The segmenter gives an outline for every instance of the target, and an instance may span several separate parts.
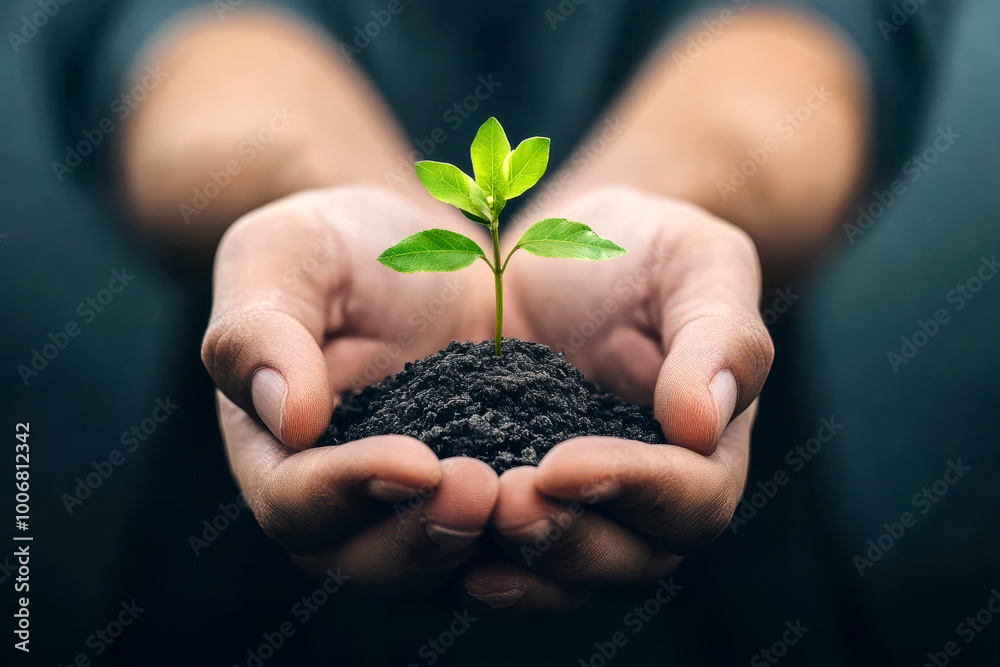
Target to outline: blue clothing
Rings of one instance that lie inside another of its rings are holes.
[[[5,423],[32,422],[34,658],[63,665],[83,653],[98,664],[250,664],[268,651],[284,622],[295,630],[264,664],[600,665],[623,664],[770,664],[763,650],[793,665],[921,664],[953,640],[966,664],[987,664],[1000,640],[1000,627],[967,624],[992,598],[1000,541],[987,522],[1000,510],[991,482],[999,466],[991,407],[997,405],[997,322],[1000,282],[986,279],[1000,248],[997,115],[1000,110],[1000,7],[989,0],[948,3],[866,0],[785,2],[825,17],[855,43],[872,76],[876,119],[873,177],[845,226],[842,248],[804,282],[790,286],[789,309],[772,324],[778,357],[761,401],[746,498],[734,524],[705,554],[688,560],[673,577],[684,588],[647,619],[633,610],[651,599],[657,586],[601,595],[577,612],[554,616],[496,617],[463,595],[387,605],[346,586],[314,613],[300,602],[321,584],[296,570],[241,506],[222,453],[209,381],[196,356],[210,298],[207,274],[183,275],[129,232],[113,203],[111,149],[129,105],[121,99],[138,52],[178,12],[198,5],[224,21],[237,0],[100,0],[51,4],[23,0],[0,9],[10,48],[0,56],[0,165],[0,257]],[[749,6],[747,0],[459,3],[402,1],[387,20],[389,1],[278,2],[325,32],[368,72],[425,156],[464,164],[469,138],[488,115],[500,117],[511,136],[551,135],[554,162],[561,162],[652,48],[683,25]],[[480,619],[442,655],[428,645],[465,609]],[[134,600],[136,619],[111,643],[98,636]],[[12,578],[4,560],[0,580]],[[613,646],[619,630],[628,644]],[[779,470],[791,480],[777,487]]]

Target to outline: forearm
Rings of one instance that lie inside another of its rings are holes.
[[[407,147],[394,119],[366,80],[317,34],[282,14],[247,11],[220,22],[212,15],[200,15],[167,31],[143,59],[167,74],[128,118],[118,158],[122,194],[136,226],[157,238],[189,250],[211,251],[226,228],[238,217],[277,198],[303,189],[343,184],[387,184],[387,174],[406,160]],[[405,179],[399,193],[405,196],[416,194],[415,179]]]
[[[700,20],[655,55],[609,112],[610,123],[600,123],[563,176],[565,198],[611,184],[627,185],[691,201],[746,230],[757,244],[766,273],[774,276],[793,270],[824,249],[840,214],[853,196],[864,171],[867,155],[867,82],[851,50],[825,29],[801,16],[753,10],[735,16],[700,54],[688,55],[686,38],[705,30]]]

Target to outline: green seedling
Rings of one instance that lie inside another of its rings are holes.
[[[625,249],[599,236],[586,225],[561,218],[550,218],[539,221],[525,231],[518,242],[502,262],[499,239],[499,218],[507,202],[525,192],[539,181],[548,166],[550,139],[536,136],[525,140],[512,150],[500,122],[491,117],[480,128],[471,146],[471,155],[475,180],[453,165],[431,161],[419,161],[415,166],[417,176],[428,192],[437,199],[458,208],[469,220],[488,227],[492,241],[492,262],[474,240],[450,230],[434,229],[419,232],[386,249],[377,259],[382,264],[401,273],[456,271],[470,266],[479,258],[487,264],[494,274],[496,306],[495,331],[495,354],[501,356],[503,313],[503,276],[512,255],[519,249],[540,257],[605,260],[625,254]]]

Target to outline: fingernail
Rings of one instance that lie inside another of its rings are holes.
[[[724,431],[732,417],[736,404],[738,391],[736,381],[732,372],[727,369],[718,373],[710,383],[709,388],[714,397],[717,406],[719,418],[719,426],[717,432],[717,438]]]
[[[538,520],[524,527],[513,532],[510,537],[520,538],[525,541],[536,541],[542,539],[555,532],[555,525],[553,521],[547,518]]]
[[[571,525],[573,518],[567,513],[557,513],[551,517],[540,519],[520,528],[504,533],[506,537],[516,540],[527,542],[534,542],[545,539],[552,540],[556,539]]]
[[[261,368],[254,373],[251,383],[252,402],[258,415],[273,434],[280,440],[281,434],[283,406],[287,390],[284,380],[278,372],[268,368]]]
[[[431,523],[427,523],[426,528],[427,534],[432,541],[444,550],[455,552],[462,551],[471,545],[482,535],[482,531],[465,531],[446,527]]]
[[[389,502],[400,502],[418,494],[420,490],[394,482],[383,480],[373,479],[368,482],[366,490],[369,495],[378,500]]]
[[[483,602],[496,609],[509,607],[516,603],[525,594],[526,590],[512,589],[507,591],[492,593],[475,593],[469,592],[469,595]]]

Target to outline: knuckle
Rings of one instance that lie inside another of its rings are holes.
[[[274,216],[270,215],[270,207],[265,207],[250,212],[239,218],[226,229],[219,241],[215,262],[216,266],[224,264],[229,257],[239,254],[242,246],[248,241],[247,237],[252,235],[252,230],[256,227],[260,227],[261,222],[265,223]]]
[[[708,547],[727,527],[737,507],[739,496],[726,489],[719,488],[710,498],[703,500],[675,518],[669,538],[666,543],[672,553],[683,556],[699,552]]]
[[[541,538],[529,546],[540,552],[537,563],[550,572],[558,572],[561,578],[571,581],[589,580],[599,575],[608,565],[602,556],[607,550],[604,545],[594,545],[582,531],[571,529],[565,532],[556,534],[552,537]]]
[[[726,528],[735,512],[739,502],[740,494],[728,489],[721,489],[712,503],[706,504],[701,513],[702,530],[698,539],[694,541],[695,548],[699,550],[707,546],[719,536]]]
[[[733,246],[734,250],[745,258],[757,264],[759,255],[756,244],[750,234],[743,229],[731,223],[725,223],[723,227]]]
[[[701,551],[725,530],[738,505],[741,488],[736,488],[734,480],[728,475],[705,477],[671,473],[672,466],[665,469],[656,486],[660,492],[646,495],[639,494],[640,501],[627,509],[630,514],[645,517],[644,522],[649,528],[645,531],[655,544],[664,547],[671,553],[682,556]]]
[[[297,532],[286,514],[279,509],[280,505],[273,489],[266,487],[257,493],[251,503],[256,518],[266,536],[276,542],[285,550],[291,553],[296,553],[298,545]]]
[[[265,535],[276,542],[288,553],[299,556],[308,556],[321,552],[324,544],[319,536],[324,533],[316,528],[322,524],[322,518],[312,508],[325,506],[310,499],[296,501],[294,509],[290,507],[286,492],[275,483],[264,482],[249,504],[254,510],[254,514]]]
[[[398,513],[391,534],[394,540],[404,550],[409,553],[414,553],[429,550],[434,546],[427,531],[429,520],[425,512],[422,508],[403,513]]]
[[[761,388],[770,370],[774,356],[774,346],[770,334],[759,316],[742,320],[740,327],[740,336],[742,357],[749,363],[746,369],[746,380],[751,388],[755,390],[754,395]]]
[[[701,231],[707,237],[705,243],[721,244],[730,259],[741,266],[752,267],[758,277],[760,272],[759,252],[755,242],[750,234],[744,229],[726,220],[712,216],[707,220],[711,223],[701,227]]]
[[[202,362],[217,385],[226,388],[233,386],[233,382],[239,382],[235,369],[243,348],[242,335],[244,325],[239,314],[233,313],[214,320],[209,326],[203,339],[201,350]]]

